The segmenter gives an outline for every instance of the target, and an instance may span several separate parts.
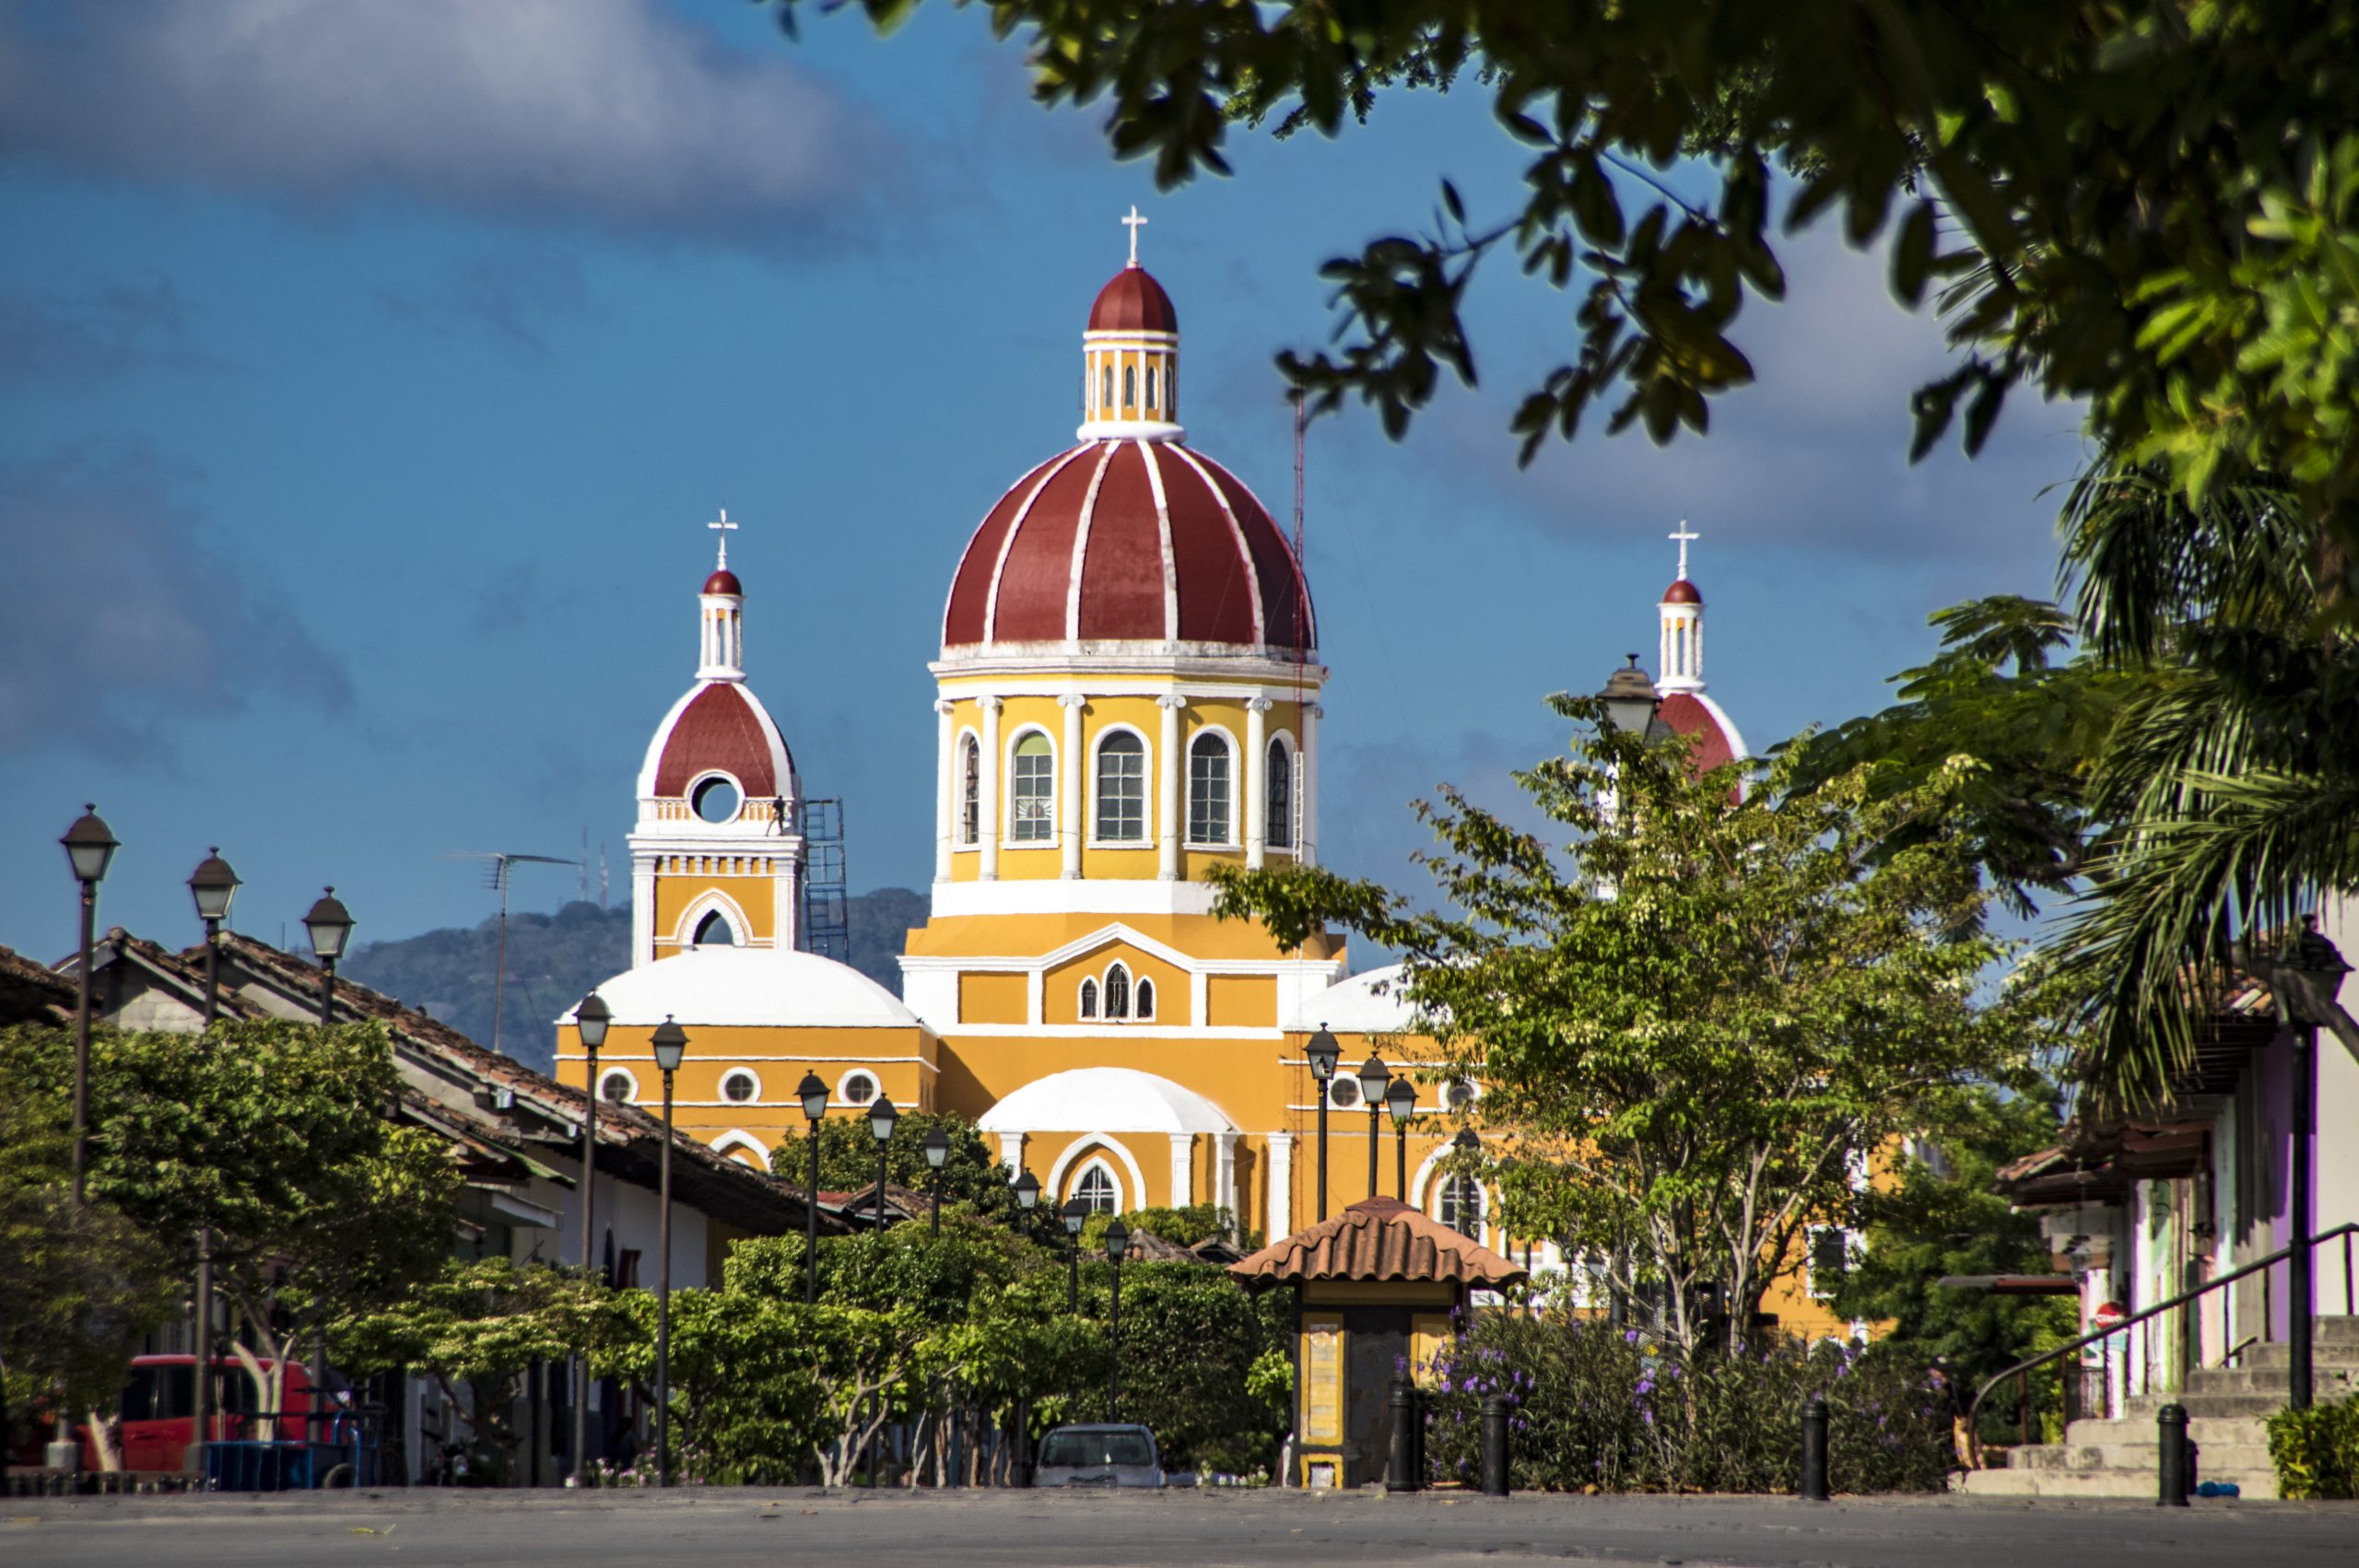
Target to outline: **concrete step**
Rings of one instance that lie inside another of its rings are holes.
[[[2170,1393],[2133,1395],[2124,1402],[2124,1417],[2151,1426],[2164,1405],[2177,1403],[2192,1418],[2264,1417],[2286,1407],[2287,1396],[2283,1389],[2271,1393]]]
[[[2100,1420],[2092,1418],[2072,1422],[2066,1433],[2068,1445],[2102,1445],[2159,1443],[2157,1422],[2127,1419]],[[2213,1445],[2266,1445],[2266,1432],[2262,1419],[2247,1417],[2226,1418],[2190,1417],[2188,1435],[2209,1452]]]
[[[2159,1468],[2159,1440],[2135,1443],[2041,1445],[2014,1450],[2013,1457],[2023,1460],[2023,1468],[2084,1471],[2103,1469],[2132,1470],[2153,1477]],[[2224,1476],[2273,1469],[2265,1442],[2239,1443],[2205,1442],[2198,1438],[2201,1474]]]
[[[1956,1489],[1976,1496],[2112,1498],[2154,1500],[2159,1492],[2159,1478],[2152,1469],[2142,1473],[2121,1470],[2080,1471],[2030,1467],[1966,1472]],[[2269,1471],[2224,1474],[2204,1468],[2200,1479],[2233,1481],[2239,1486],[2240,1500],[2274,1500],[2277,1494],[2275,1475]],[[2215,1506],[2228,1500],[2192,1499],[2194,1507]]]
[[[2280,1366],[2199,1368],[2188,1374],[2186,1393],[2205,1395],[2221,1394],[2269,1393],[2283,1398],[2291,1387],[2288,1368]],[[2340,1398],[2359,1384],[2359,1365],[2341,1366],[2313,1363],[2312,1385],[2314,1399]]]
[[[2359,1366],[2359,1339],[2330,1341],[2320,1338],[2313,1342],[2313,1369],[2331,1366],[2346,1368]],[[2248,1368],[2274,1368],[2282,1373],[2290,1363],[2290,1346],[2283,1341],[2272,1340],[2250,1344],[2238,1356],[2237,1364]]]

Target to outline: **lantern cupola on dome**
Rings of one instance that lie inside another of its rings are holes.
[[[1178,420],[1177,380],[1179,336],[1177,311],[1165,289],[1137,261],[1138,228],[1149,221],[1133,208],[1122,221],[1130,228],[1130,256],[1126,266],[1101,289],[1091,308],[1084,342],[1083,423],[1075,434],[1080,441],[1130,438],[1175,441],[1185,434]]]

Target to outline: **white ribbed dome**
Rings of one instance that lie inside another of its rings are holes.
[[[989,1132],[1069,1131],[1167,1133],[1233,1133],[1238,1129],[1219,1108],[1203,1095],[1166,1078],[1131,1069],[1101,1067],[1063,1071],[1038,1080],[1003,1097],[979,1119],[978,1129]]]
[[[801,952],[727,947],[701,947],[618,974],[596,988],[620,1027],[651,1027],[669,1016],[684,1026],[913,1027],[921,1022],[891,991],[854,969],[826,957]],[[574,1023],[570,1009],[557,1022]]]
[[[1285,1030],[1310,1033],[1323,1026],[1338,1034],[1398,1034],[1416,1032],[1416,1008],[1406,999],[1403,966],[1396,964],[1366,971],[1351,977],[1307,999],[1283,1026]]]

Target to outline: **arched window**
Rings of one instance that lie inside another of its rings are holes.
[[[1482,1233],[1484,1200],[1481,1187],[1473,1179],[1461,1176],[1452,1176],[1445,1179],[1440,1195],[1438,1218],[1442,1224],[1479,1242]]]
[[[635,1103],[637,1096],[637,1084],[634,1075],[623,1069],[612,1069],[601,1075],[599,1089],[600,1097],[608,1103],[620,1104]]]
[[[1079,1016],[1084,1019],[1094,1019],[1097,1016],[1098,1000],[1098,988],[1095,978],[1084,978],[1079,989]]]
[[[1266,806],[1267,843],[1271,848],[1292,848],[1295,840],[1293,813],[1294,788],[1292,755],[1283,741],[1273,739],[1269,743],[1266,759]]]
[[[1050,743],[1046,734],[1034,731],[1023,735],[1016,743],[1013,762],[1011,799],[1011,839],[1019,842],[1041,842],[1053,838],[1054,758]]]
[[[1147,369],[1145,378],[1146,391],[1146,405],[1151,411],[1156,404],[1156,369],[1151,365]]]
[[[970,735],[964,738],[961,746],[960,773],[961,807],[960,826],[960,843],[972,846],[980,839],[980,744],[976,738]]]
[[[1218,734],[1208,732],[1199,735],[1190,747],[1189,841],[1192,844],[1218,846],[1231,843],[1231,755],[1226,742]]]
[[[1080,1174],[1074,1184],[1074,1196],[1091,1212],[1113,1213],[1119,1209],[1119,1188],[1110,1171],[1102,1161],[1093,1160]]]
[[[1106,974],[1104,990],[1105,1016],[1109,1019],[1124,1019],[1130,1015],[1131,978],[1125,966],[1118,962],[1110,966]]]
[[[734,946],[737,942],[736,936],[725,917],[716,909],[707,914],[698,925],[693,937],[694,946]]]
[[[1136,405],[1136,367],[1125,367],[1123,372],[1123,405],[1127,408]]]
[[[1098,747],[1097,766],[1097,794],[1095,837],[1103,842],[1129,843],[1144,841],[1146,836],[1145,791],[1146,760],[1144,743],[1135,734],[1123,730],[1108,734]]]
[[[1134,1000],[1134,1016],[1141,1020],[1152,1020],[1155,1014],[1156,989],[1152,980],[1143,977],[1136,982]]]
[[[1101,414],[1112,406],[1113,401],[1113,370],[1110,363],[1104,366],[1102,372],[1102,391],[1099,408]]]

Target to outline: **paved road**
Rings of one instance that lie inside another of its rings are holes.
[[[464,1564],[637,1568],[680,1562],[720,1568],[744,1564],[1161,1564],[1416,1565],[1535,1561],[1796,1568],[2164,1568],[2178,1565],[2359,1564],[2359,1504],[2208,1503],[2180,1513],[2137,1503],[1937,1498],[1806,1505],[1787,1499],[1384,1496],[1244,1492],[1089,1494],[986,1492],[870,1496],[789,1490],[687,1489],[667,1494],[455,1492],[0,1501],[0,1561],[14,1568],[159,1568],[163,1565]]]

